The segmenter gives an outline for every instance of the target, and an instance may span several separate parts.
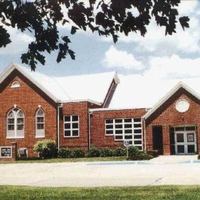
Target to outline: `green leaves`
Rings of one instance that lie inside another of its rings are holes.
[[[184,31],[185,28],[189,28],[189,18],[185,16],[184,17],[180,17],[179,20],[180,23]]]
[[[72,26],[71,30],[71,34],[75,34],[78,28],[73,26]]]
[[[3,29],[3,26],[0,26],[0,47],[4,47],[11,42],[9,33],[7,31],[4,27]]]
[[[69,48],[69,43],[71,42],[68,37],[69,36],[64,36],[62,39],[64,43],[60,43],[59,46],[59,50],[57,58],[57,61],[58,63],[61,62],[62,59],[65,59],[68,54],[70,55],[71,59],[73,59],[74,61],[75,57],[75,53]]]
[[[186,16],[180,16],[176,7],[180,4],[180,0],[140,0],[136,1],[130,0],[112,0],[108,1],[100,0],[89,0],[87,5],[84,0],[43,0],[26,3],[21,4],[21,0],[8,0],[6,1],[0,1],[0,28],[0,47],[5,47],[10,42],[10,36],[6,29],[8,27],[16,27],[22,32],[28,31],[32,34],[35,40],[28,45],[27,52],[21,56],[22,62],[29,65],[34,71],[38,63],[45,64],[45,52],[50,54],[55,51],[58,51],[57,62],[60,62],[68,56],[74,60],[75,58],[75,52],[69,47],[70,39],[70,35],[75,35],[78,29],[81,29],[85,31],[90,30],[94,33],[97,33],[101,36],[108,36],[112,37],[115,44],[118,40],[119,34],[123,34],[128,36],[130,32],[135,32],[145,36],[147,31],[147,27],[154,18],[158,26],[165,27],[166,33],[171,35],[176,32],[176,28],[178,23],[182,26],[183,30],[189,27],[189,18]],[[65,28],[68,35],[61,35],[58,29],[62,26],[63,30]],[[70,31],[65,27],[71,27]]]

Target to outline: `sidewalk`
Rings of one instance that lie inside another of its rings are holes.
[[[10,164],[0,164],[0,185],[21,185],[36,186],[67,187],[90,187],[113,186],[138,186],[161,185],[200,185],[200,162],[172,163],[165,164],[161,162],[143,161],[117,161],[113,162],[90,162],[68,163],[32,163]]]
[[[198,155],[170,155],[168,156],[162,155],[158,157],[152,159],[151,162],[155,163],[159,163],[157,164],[161,163],[165,164],[170,163],[188,163],[186,162],[190,163],[191,161],[191,163],[198,160]]]

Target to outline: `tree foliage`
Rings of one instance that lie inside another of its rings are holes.
[[[101,36],[111,36],[116,44],[120,33],[127,35],[132,32],[136,32],[144,36],[147,31],[147,27],[154,18],[158,26],[165,27],[165,33],[170,35],[176,32],[176,28],[177,24],[181,24],[182,28],[184,29],[189,27],[189,18],[186,16],[180,16],[177,9],[180,3],[180,0],[0,0],[0,47],[4,47],[12,42],[7,28],[17,28],[20,32],[28,31],[33,35],[34,41],[30,42],[27,52],[21,55],[22,62],[30,65],[33,70],[35,70],[37,63],[45,64],[45,53],[52,53],[53,51],[57,51],[57,62],[59,62],[67,56],[69,55],[72,59],[75,59],[75,52],[70,47],[70,35],[76,34],[78,30],[90,31],[98,33]],[[63,26],[66,29],[66,34],[62,36],[59,32],[59,28]],[[67,31],[70,26],[71,31]]]

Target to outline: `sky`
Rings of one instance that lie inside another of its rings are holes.
[[[183,0],[179,8],[180,14],[189,16],[190,20],[190,28],[183,31],[179,25],[177,28],[177,33],[171,36],[165,36],[164,29],[157,27],[153,20],[148,28],[148,32],[144,38],[138,34],[133,33],[128,37],[122,35],[117,44],[113,43],[111,38],[100,37],[87,32],[80,32],[70,37],[72,41],[71,46],[76,53],[76,61],[72,60],[68,57],[60,63],[56,63],[56,54],[47,55],[45,66],[38,65],[36,71],[55,76],[87,74],[114,71],[118,72],[119,74],[139,76],[143,78],[148,77],[160,79],[195,78],[200,77],[200,1],[196,0]],[[0,72],[11,63],[16,63],[21,64],[20,55],[26,51],[28,43],[32,40],[32,36],[21,32],[14,29],[10,29],[11,38],[13,42],[6,47],[0,49]],[[61,32],[66,30],[62,29]]]

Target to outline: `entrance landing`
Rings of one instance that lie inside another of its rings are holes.
[[[179,163],[192,162],[198,160],[198,155],[162,155],[157,157],[152,159],[151,162],[156,163],[161,163],[159,164],[167,163],[165,164],[170,163]]]

